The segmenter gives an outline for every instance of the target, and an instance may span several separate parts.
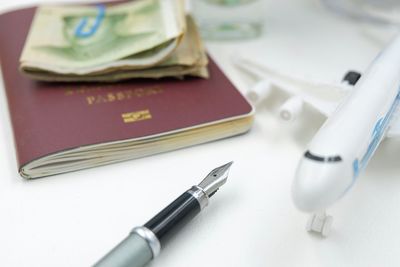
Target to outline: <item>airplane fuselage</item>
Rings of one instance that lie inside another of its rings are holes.
[[[301,210],[307,212],[316,212],[326,209],[348,192],[366,166],[384,137],[394,118],[394,115],[400,104],[400,37],[397,37],[383,52],[379,54],[343,102],[321,128],[311,142],[298,167],[292,190],[294,203]]]

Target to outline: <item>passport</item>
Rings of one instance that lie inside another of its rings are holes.
[[[36,8],[27,8],[10,12],[0,15],[0,62],[14,137],[19,171],[20,175],[27,179],[42,177],[128,160],[199,144],[244,133],[250,129],[253,121],[254,109],[240,93],[211,59],[209,67],[210,79],[188,78],[184,80],[168,79],[151,80],[147,79],[138,79],[115,83],[50,83],[34,81],[22,75],[19,70],[19,60]]]

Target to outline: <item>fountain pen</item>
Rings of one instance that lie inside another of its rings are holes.
[[[230,162],[211,171],[200,184],[194,186],[185,192],[143,226],[134,228],[127,237],[99,261],[93,266],[98,267],[142,267],[159,255],[162,246],[175,231],[180,229],[183,225],[194,217],[208,205],[210,199],[227,180],[228,176],[229,170],[233,162]]]

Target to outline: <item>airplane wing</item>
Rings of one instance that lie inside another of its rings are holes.
[[[289,117],[295,117],[294,113],[296,108],[292,108],[287,105],[291,103],[294,107],[298,106],[298,101],[304,102],[312,108],[326,117],[329,117],[336,109],[341,102],[352,88],[352,85],[344,84],[337,85],[324,83],[322,82],[286,74],[280,73],[265,65],[258,64],[257,62],[238,56],[234,59],[234,64],[240,69],[253,76],[262,82],[255,86],[249,94],[250,100],[255,92],[260,97],[265,97],[268,90],[278,90],[283,92],[292,97],[282,106],[280,114],[283,119],[288,120]],[[393,121],[389,127],[386,137],[391,138],[400,138],[400,105],[395,112]],[[285,118],[285,112],[291,115]],[[262,87],[257,89],[257,86]]]
[[[270,68],[263,64],[262,65],[252,60],[240,56],[236,56],[233,61],[238,68],[251,75],[257,79],[263,81],[254,87],[248,94],[249,98],[255,102],[261,98],[266,97],[269,90],[279,90],[291,97],[282,107],[283,111],[285,110],[285,106],[293,111],[289,104],[296,105],[295,103],[301,101],[307,104],[312,108],[327,117],[331,115],[351,89],[351,85],[342,84],[338,85],[325,83],[302,77],[297,77],[293,75],[284,74]],[[280,112],[282,118],[286,120],[284,112]]]
[[[334,112],[344,96],[340,96],[339,94],[335,97],[333,93],[330,97],[324,97],[319,94],[327,88],[322,89],[321,85],[313,84],[308,84],[304,83],[294,82],[270,78],[270,82],[273,88],[275,88],[284,92],[288,95],[302,100],[312,108],[326,117],[328,117]],[[337,90],[337,88],[332,88],[333,90]]]

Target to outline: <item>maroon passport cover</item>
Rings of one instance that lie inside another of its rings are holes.
[[[251,113],[253,109],[212,60],[209,67],[211,78],[207,80],[194,78],[179,80],[173,79],[151,80],[135,80],[113,84],[42,83],[31,80],[19,73],[19,58],[35,11],[33,7],[0,15],[0,60],[13,130],[19,167],[43,156],[69,149],[94,144],[143,137],[212,122]]]

